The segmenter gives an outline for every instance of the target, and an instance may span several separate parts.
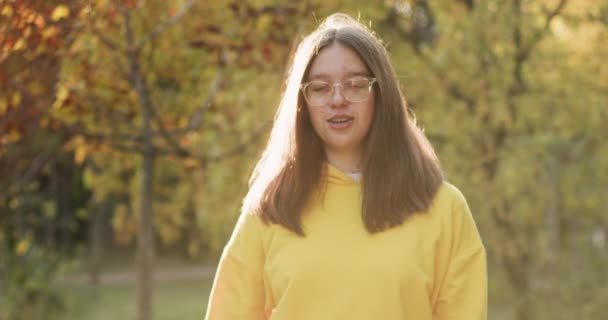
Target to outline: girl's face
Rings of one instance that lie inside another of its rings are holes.
[[[326,152],[336,155],[361,155],[363,144],[371,126],[374,110],[374,93],[369,80],[370,75],[365,64],[355,51],[338,43],[334,43],[328,47],[322,49],[315,58],[310,67],[309,76],[305,80],[308,86],[305,90],[305,95],[312,96],[323,96],[327,99],[317,99],[316,103],[307,98],[307,107],[314,129],[323,142]]]

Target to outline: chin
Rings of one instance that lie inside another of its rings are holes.
[[[326,144],[330,149],[338,151],[343,150],[351,150],[358,149],[358,144],[354,142],[343,142],[345,141],[335,142],[333,143]]]

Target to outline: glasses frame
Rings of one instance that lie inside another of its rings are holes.
[[[369,97],[369,93],[371,93],[373,85],[377,82],[377,78],[373,77],[352,77],[343,81],[331,82],[320,80],[314,80],[303,83],[300,85],[300,89],[304,98],[309,106],[317,107],[324,106],[328,104],[330,100],[323,104],[317,104],[315,105],[310,103],[306,94],[306,89],[312,82],[319,81],[325,82],[329,84],[332,89],[330,97],[335,93],[335,88],[340,86],[340,93],[345,100],[351,103],[358,103],[363,101]],[[349,99],[344,95],[343,90],[344,83],[355,78],[362,78],[367,80],[370,82],[368,88],[368,95],[366,98],[359,101],[353,101]]]

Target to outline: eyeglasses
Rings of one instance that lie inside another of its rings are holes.
[[[308,105],[314,107],[328,105],[334,94],[335,87],[341,87],[341,93],[346,100],[352,103],[364,102],[369,96],[372,90],[372,86],[377,80],[376,78],[362,77],[353,77],[341,82],[331,83],[321,80],[315,80],[301,84],[300,88]]]

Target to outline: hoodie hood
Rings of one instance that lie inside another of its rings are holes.
[[[331,184],[344,185],[358,185],[361,183],[355,179],[334,166],[326,162],[326,170],[327,182]]]

